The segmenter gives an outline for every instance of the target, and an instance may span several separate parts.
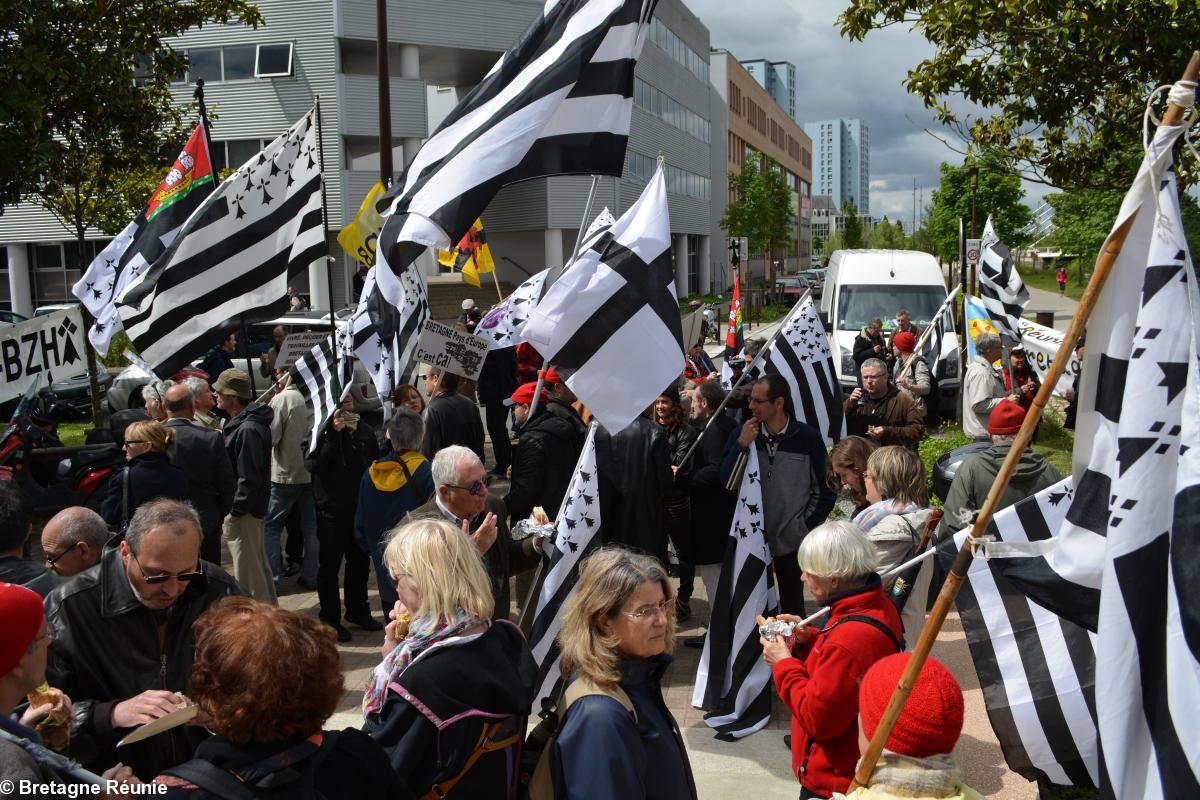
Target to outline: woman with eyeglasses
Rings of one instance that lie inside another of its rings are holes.
[[[851,435],[843,438],[834,444],[826,461],[826,483],[834,492],[841,492],[844,486],[855,506],[854,513],[859,513],[870,504],[866,496],[863,475],[867,468],[867,462],[870,456],[878,447],[877,443],[865,437]]]
[[[611,546],[596,551],[582,562],[577,587],[565,606],[558,640],[561,650],[561,667],[570,694],[582,694],[565,708],[561,698],[558,711],[563,717],[552,755],[555,800],[631,800],[694,800],[698,795],[679,726],[664,702],[660,680],[671,663],[675,632],[675,593],[668,576],[657,560],[621,547]]]
[[[400,782],[418,797],[508,800],[516,791],[515,763],[525,736],[527,719],[533,699],[537,668],[520,629],[505,620],[492,621],[493,601],[487,573],[469,537],[445,519],[423,518],[400,525],[393,531],[383,556],[400,595],[385,631],[382,662],[373,671],[363,700],[364,730],[384,748]]]
[[[141,503],[158,498],[167,498],[186,501],[190,499],[188,481],[182,469],[172,464],[169,449],[175,433],[156,420],[135,422],[124,431],[123,451],[126,463],[109,478],[107,495],[101,506],[101,515],[109,526],[122,531]]]

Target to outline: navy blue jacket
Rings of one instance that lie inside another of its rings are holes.
[[[142,503],[162,497],[180,500],[190,500],[189,484],[183,469],[172,464],[167,453],[152,450],[134,457],[122,470],[115,471],[108,483],[108,492],[101,506],[101,515],[110,526],[121,527],[124,521],[131,519],[135,511]],[[129,470],[129,489],[128,510],[124,509],[124,470]]]
[[[685,747],[676,722],[665,705],[662,694],[661,677],[673,660],[668,654],[643,660],[623,660],[617,663],[622,676],[620,686],[628,695],[637,713],[637,722],[617,700],[603,695],[587,696],[576,701],[567,712],[554,745],[555,800],[696,800],[697,793]]]

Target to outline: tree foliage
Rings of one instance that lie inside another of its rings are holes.
[[[730,195],[736,199],[729,203],[720,222],[721,227],[732,237],[743,237],[747,239],[750,252],[764,252],[768,280],[770,276],[772,253],[788,247],[792,241],[793,220],[791,208],[791,194],[777,161],[758,153],[751,153],[746,159],[739,173],[729,173]]]
[[[23,196],[94,192],[117,175],[134,176],[154,165],[161,172],[182,143],[183,111],[173,100],[170,81],[185,68],[185,58],[162,41],[208,22],[226,23],[234,20],[257,26],[263,19],[249,0],[56,0],[52,2],[0,0],[4,34],[0,40],[0,139],[0,203],[15,203]],[[145,203],[144,195],[129,209]],[[106,218],[101,211],[95,222]]]
[[[847,198],[841,205],[841,214],[844,220],[842,229],[843,247],[847,249],[857,249],[865,246],[862,222],[855,203],[852,199]]]
[[[1200,4],[1192,0],[851,0],[839,19],[843,35],[859,41],[873,31],[895,25],[918,30],[937,50],[907,73],[902,85],[977,149],[1002,148],[1038,180],[1063,188],[1106,188],[1124,191],[1137,168],[1142,112],[1151,88],[1178,79],[1191,54],[1200,25]],[[984,108],[987,114],[975,117],[951,110],[950,98],[960,98]],[[1111,153],[1132,154],[1130,163],[1113,163]],[[1179,175],[1185,185],[1195,182],[1195,168]]]
[[[870,231],[868,238],[869,246],[875,249],[905,249],[907,245],[907,239],[903,232],[902,227],[897,223],[891,223],[886,216]]]
[[[944,162],[940,165],[941,179],[939,188],[932,192],[933,207],[927,221],[935,255],[944,262],[957,261],[958,255],[959,216],[967,217],[966,235],[970,236],[972,186],[976,176],[969,170],[978,166],[978,182],[975,194],[976,218],[976,237],[981,236],[987,216],[991,213],[997,235],[1014,252],[1030,242],[1026,228],[1033,222],[1033,213],[1023,202],[1024,194],[1020,177],[1011,170],[1003,158],[993,150],[978,158],[968,157],[960,168]]]

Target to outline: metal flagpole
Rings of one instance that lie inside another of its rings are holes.
[[[329,238],[329,219],[327,201],[326,179],[321,118],[320,96],[318,94],[315,100],[315,110],[318,144],[318,160],[321,173],[321,186],[323,233],[327,249]],[[327,251],[326,258],[326,271],[329,307],[329,319],[331,336],[335,357],[337,352],[336,339],[336,331],[333,294],[333,258]]]
[[[1139,213],[1135,210],[1106,240],[1091,277],[1057,353],[1048,367],[1046,376],[1003,463],[973,526],[957,555],[890,701],[860,762],[850,789],[868,786],[878,760],[957,594],[972,560],[972,541],[984,534],[1010,478],[1039,424],[1046,404],[1065,369],[1075,344],[1085,330],[1089,318]],[[1182,79],[1194,82],[1200,75],[1200,51],[1194,51]],[[1185,110],[1171,103],[1162,117],[1162,125],[1179,125]]]

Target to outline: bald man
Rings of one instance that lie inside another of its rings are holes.
[[[191,501],[200,519],[202,533],[201,558],[216,564],[221,564],[221,543],[222,521],[232,507],[236,486],[236,480],[232,464],[226,452],[223,436],[194,421],[194,395],[186,385],[178,384],[167,389],[165,399],[168,421],[164,424],[175,433],[171,446],[172,463],[181,468],[187,477]]]
[[[94,510],[81,506],[74,506],[61,510],[45,524],[41,534],[41,545],[45,555],[45,563],[60,577],[70,577],[85,571],[99,562],[105,544],[111,535],[103,518]]]
[[[266,353],[261,353],[259,371],[264,378],[273,379],[275,375],[274,365],[286,339],[288,334],[287,329],[283,326],[276,326],[272,332],[274,344]]]

